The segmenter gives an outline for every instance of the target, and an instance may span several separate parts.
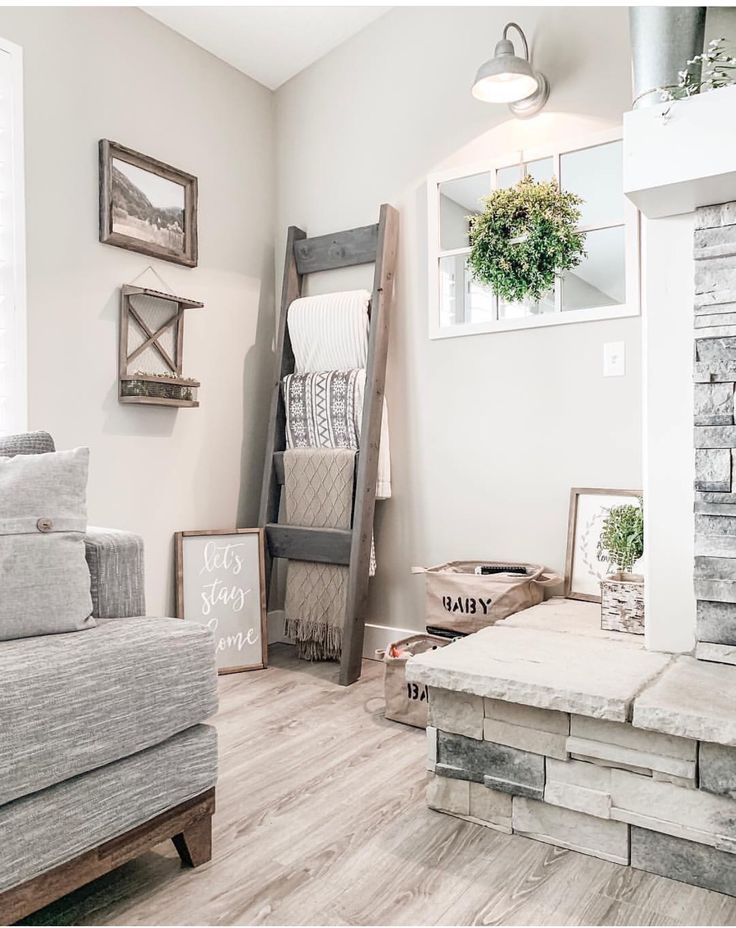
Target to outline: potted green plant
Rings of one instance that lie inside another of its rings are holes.
[[[639,574],[633,573],[634,567],[643,554],[644,525],[642,499],[638,503],[612,506],[604,520],[597,548],[598,559],[609,564],[613,571],[601,581],[601,629],[644,634],[644,578]]]

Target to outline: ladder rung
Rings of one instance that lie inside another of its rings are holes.
[[[284,454],[283,450],[278,452],[274,452],[273,456],[274,470],[277,484],[281,486],[284,484]],[[356,472],[357,470],[357,465],[359,454],[356,450],[355,460]]]
[[[270,523],[265,526],[266,537],[269,552],[273,558],[285,558],[295,560],[302,560],[343,565],[349,565],[353,531],[346,529],[317,528]]]
[[[337,233],[302,239],[294,242],[294,252],[298,274],[304,274],[375,262],[377,255],[379,224],[342,231]]]

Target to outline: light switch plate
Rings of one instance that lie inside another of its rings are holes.
[[[607,377],[624,376],[626,372],[625,353],[625,341],[603,343],[603,376]]]

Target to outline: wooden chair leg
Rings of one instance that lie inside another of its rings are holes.
[[[198,821],[182,832],[173,836],[172,840],[183,864],[190,867],[197,867],[211,859],[212,853],[212,816],[208,815]]]

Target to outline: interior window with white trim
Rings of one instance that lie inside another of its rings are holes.
[[[23,431],[27,428],[26,370],[24,208],[22,88],[22,52],[18,46],[0,39],[0,435]]]
[[[429,178],[430,336],[435,338],[636,315],[639,311],[639,263],[638,214],[623,195],[621,134],[605,137],[582,147],[530,153],[528,157],[502,160],[472,169],[456,170]],[[536,302],[508,303],[494,295],[490,289],[474,280],[466,262],[470,252],[469,219],[483,210],[483,198],[493,190],[513,186],[527,174],[538,181],[558,179],[563,190],[574,192],[583,199],[579,229],[586,233],[585,256],[579,266],[559,277],[553,288]]]

